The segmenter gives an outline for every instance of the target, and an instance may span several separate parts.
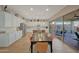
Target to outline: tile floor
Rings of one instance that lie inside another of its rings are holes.
[[[53,40],[53,52],[56,53],[76,53],[78,51],[74,49],[65,44],[64,42],[56,38]]]

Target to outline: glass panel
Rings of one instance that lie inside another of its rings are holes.
[[[63,40],[63,18],[61,17],[55,20],[55,34],[57,38]]]
[[[63,18],[61,17],[59,18],[58,18],[54,20],[50,23],[50,32],[56,36],[58,38],[62,40],[63,40]]]
[[[53,22],[49,23],[49,32],[53,34],[54,34],[55,30],[54,25],[55,25],[55,21],[51,21]]]
[[[64,22],[64,42],[73,47],[78,48],[79,48],[79,19],[71,19],[66,21],[65,19]]]

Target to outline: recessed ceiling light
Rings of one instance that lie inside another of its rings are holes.
[[[52,22],[52,24],[55,24],[55,22]]]
[[[48,7],[46,10],[47,11],[49,11]]]
[[[29,9],[32,11],[35,9],[31,8]]]

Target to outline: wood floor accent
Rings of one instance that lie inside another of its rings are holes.
[[[31,52],[29,51],[30,45],[30,38],[32,35],[32,33],[27,33],[25,36],[18,40],[8,47],[4,48],[0,48],[0,52],[7,52],[16,53],[19,52],[17,53],[26,52]]]

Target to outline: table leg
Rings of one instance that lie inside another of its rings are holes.
[[[33,43],[31,41],[31,53],[33,53]]]
[[[52,49],[52,42],[50,42],[50,48],[51,54],[53,52]]]

